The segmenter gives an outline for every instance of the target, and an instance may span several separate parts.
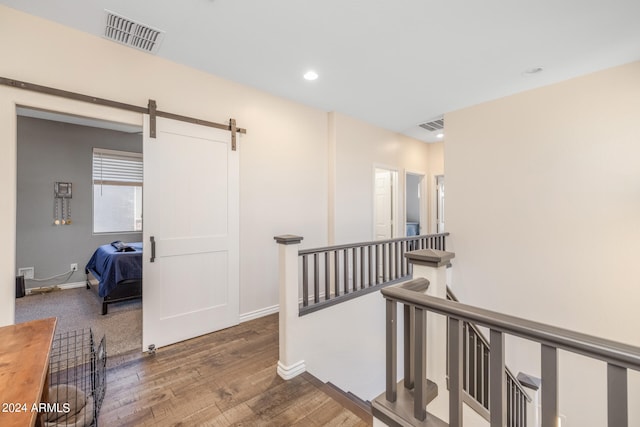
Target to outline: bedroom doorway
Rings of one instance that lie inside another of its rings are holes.
[[[97,289],[86,289],[85,266],[97,248],[116,240],[127,242],[141,241],[142,233],[95,233],[92,227],[95,210],[93,206],[92,150],[94,146],[107,149],[142,152],[142,126],[118,123],[25,107],[16,107],[16,217],[15,264],[16,276],[26,269],[34,279],[26,279],[26,289],[31,295],[14,300],[14,320],[18,322],[48,317],[58,317],[58,333],[91,327],[95,334],[108,334],[110,353],[115,354],[141,348],[142,308],[140,300],[110,305],[108,316],[102,316],[102,298],[97,295]],[[56,198],[55,182],[69,183],[69,197],[63,200]]]
[[[184,313],[179,310],[197,307],[192,312],[204,311],[222,305],[234,306],[232,299],[239,300],[239,268],[238,257],[233,254],[238,252],[239,241],[238,234],[239,221],[238,202],[238,154],[235,143],[245,129],[236,127],[235,120],[230,119],[229,124],[221,124],[159,111],[154,116],[161,124],[168,115],[183,123],[199,123],[196,127],[220,129],[226,136],[213,139],[219,142],[224,140],[227,147],[232,147],[233,153],[229,154],[228,170],[235,170],[236,174],[228,174],[225,180],[204,181],[196,179],[200,175],[195,171],[183,168],[182,183],[190,177],[195,178],[185,187],[165,186],[164,192],[155,192],[157,200],[153,200],[151,195],[147,194],[143,197],[143,205],[152,200],[157,206],[167,199],[167,191],[174,190],[178,192],[209,195],[199,191],[208,185],[221,193],[228,193],[225,223],[229,230],[236,230],[221,240],[206,234],[206,228],[194,227],[194,244],[186,249],[178,239],[170,240],[177,245],[163,244],[158,249],[158,257],[168,258],[173,255],[204,254],[228,251],[225,257],[229,260],[226,264],[226,270],[215,268],[209,271],[209,277],[222,277],[230,283],[227,296],[219,289],[206,289],[189,279],[191,271],[201,274],[202,266],[195,267],[193,262],[187,263],[190,268],[182,277],[182,292],[171,295],[171,300],[167,300],[167,295],[155,302],[165,305],[155,308],[160,314],[159,319],[177,318]],[[7,94],[2,103],[6,126],[4,130],[7,137],[7,151],[11,154],[17,151],[16,129],[17,125],[16,106],[23,106],[35,110],[67,115],[85,119],[137,126],[142,126],[147,112],[155,112],[155,102],[150,99],[148,107],[140,107],[73,93],[57,96],[49,93],[56,88],[28,87],[0,89]],[[6,272],[15,268],[15,241],[17,194],[17,174],[15,158],[10,155],[5,163],[4,174],[10,196],[5,223],[9,229],[6,237],[10,243],[9,256],[5,258]],[[0,324],[15,324],[15,294],[14,283],[6,283],[0,290],[6,298],[0,298]],[[191,320],[184,323],[185,329],[176,340],[194,337],[202,333],[199,322]],[[193,153],[191,149],[181,145],[173,145],[171,152],[165,152],[160,160],[171,163],[186,152]],[[192,301],[199,298],[214,304],[205,309]],[[167,220],[167,227],[179,228],[183,223]],[[175,274],[176,265],[157,263]],[[152,254],[151,242],[143,240],[145,250]],[[200,220],[201,216],[194,203],[193,218]],[[212,160],[192,155],[190,160],[195,161]],[[146,208],[145,222],[155,210]],[[50,226],[50,216],[53,209],[49,206],[46,226]],[[211,169],[213,162],[209,161],[201,170]],[[224,304],[217,304],[217,297],[224,299]],[[158,242],[171,234],[159,235]],[[213,249],[208,243],[217,240]],[[239,318],[237,305],[234,317]],[[183,141],[188,144],[199,137],[195,136],[191,141]],[[210,292],[203,296],[200,291]],[[51,198],[51,189],[46,191]]]
[[[425,222],[423,218],[425,209],[424,208],[423,184],[424,174],[406,172],[405,177],[405,236],[413,236],[420,235],[423,230],[423,225]]]

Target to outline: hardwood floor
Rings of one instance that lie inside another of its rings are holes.
[[[325,385],[310,375],[304,374],[289,381],[282,380],[276,373],[278,353],[278,315],[271,315],[231,328],[160,349],[152,356],[135,353],[110,358],[107,374],[107,391],[99,417],[99,426],[228,426],[232,425],[255,426],[366,426],[372,424],[371,416],[348,402],[341,402],[325,392]]]

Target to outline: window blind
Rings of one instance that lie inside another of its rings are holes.
[[[141,153],[130,152],[93,148],[93,184],[112,185],[142,186],[143,182],[143,158]]]

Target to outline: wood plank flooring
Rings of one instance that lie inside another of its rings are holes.
[[[276,314],[244,323],[238,326],[160,349],[152,356],[135,352],[110,358],[107,374],[107,391],[99,417],[99,425],[104,426],[302,426],[366,426],[372,424],[371,417],[346,402],[340,402],[324,391],[325,385],[310,375],[304,374],[289,381],[282,380],[276,373],[278,354],[278,319]]]

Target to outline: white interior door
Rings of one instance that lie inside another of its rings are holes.
[[[392,183],[391,171],[382,169],[375,169],[375,176],[374,210],[375,240],[384,240],[392,238],[393,231],[392,228],[393,222]]]
[[[144,225],[143,300],[143,352],[152,344],[157,348],[238,324],[239,320],[239,253],[238,152],[230,149],[231,132],[157,117],[156,138],[149,137],[149,116],[145,115],[143,144],[144,164],[144,198],[143,203]],[[155,245],[155,259],[151,258]]]
[[[437,224],[436,233],[444,233],[444,176],[440,175],[436,177],[436,220]]]

